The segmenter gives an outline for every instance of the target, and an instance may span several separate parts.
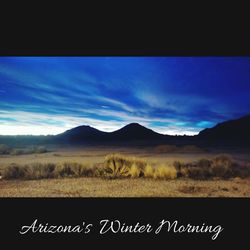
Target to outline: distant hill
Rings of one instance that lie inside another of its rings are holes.
[[[104,132],[89,126],[80,126],[66,131],[58,135],[52,136],[0,136],[0,144],[16,145],[16,146],[24,144],[30,145],[41,144],[67,144],[71,145],[76,144],[119,145],[125,146],[130,144],[133,145],[146,145],[148,146],[169,144],[170,145],[183,145],[212,146],[250,146],[250,115],[238,119],[222,122],[211,128],[204,129],[197,136],[173,136],[160,134],[137,123],[132,123],[112,132]]]
[[[83,125],[66,131],[63,133],[56,136],[55,135],[55,139],[58,139],[62,141],[69,142],[85,142],[102,140],[102,138],[104,138],[106,134],[106,132],[99,131],[99,130],[92,127]]]
[[[56,138],[62,141],[69,142],[75,142],[79,143],[90,142],[100,142],[104,143],[115,142],[126,142],[142,140],[160,140],[165,138],[169,136],[167,136],[157,133],[152,130],[145,127],[137,123],[132,123],[125,126],[120,129],[113,132],[105,132],[101,131],[89,126],[80,126],[69,130],[61,134],[56,136]]]
[[[212,142],[216,143],[220,145],[249,145],[250,147],[250,115],[249,115],[238,119],[226,121],[218,124],[215,126],[211,128],[207,128],[203,130],[197,135],[197,139],[202,140],[205,142]]]
[[[109,138],[115,139],[130,140],[153,140],[166,138],[167,137],[162,134],[160,134],[139,124],[137,123],[133,123],[129,124],[120,129],[113,132],[109,133]]]

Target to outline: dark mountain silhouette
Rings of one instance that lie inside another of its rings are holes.
[[[101,131],[90,126],[88,126],[82,125],[84,126],[79,126],[75,128],[68,130],[63,133],[56,136],[56,139],[59,139],[60,141],[73,142],[83,142],[96,141],[104,139],[106,132]]]
[[[162,144],[183,145],[191,144],[201,146],[211,146],[215,147],[220,146],[250,146],[250,115],[238,119],[222,122],[211,128],[204,129],[197,136],[173,136],[160,134],[137,123],[132,123],[125,126],[118,130],[111,132],[104,132],[89,126],[81,126],[68,130],[61,134],[53,136],[0,136],[0,144],[11,144],[15,145],[28,144],[26,145],[35,144],[82,144],[111,145],[145,145],[149,146]]]
[[[89,126],[81,126],[68,130],[61,134],[56,136],[57,139],[61,141],[82,143],[87,142],[100,142],[105,143],[117,141],[124,142],[143,140],[143,141],[148,140],[158,140],[167,137],[143,126],[137,123],[132,123],[125,126],[120,129],[113,132],[105,132],[101,131]]]
[[[141,125],[137,123],[132,123],[130,124],[129,124],[120,129],[113,132],[109,133],[109,138],[115,139],[130,140],[140,140],[161,139],[165,137],[165,136],[156,132]]]
[[[219,145],[249,145],[250,147],[250,115],[239,118],[240,119],[231,120],[217,124],[216,126],[202,130],[196,137],[198,138],[196,139],[202,140],[205,142],[209,143],[213,142],[218,144]]]

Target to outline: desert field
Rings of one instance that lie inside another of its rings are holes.
[[[195,180],[187,178],[169,179],[148,179],[142,178],[106,179],[94,177],[82,177],[78,178],[70,177],[68,178],[42,179],[34,180],[12,180],[0,179],[0,197],[250,197],[250,178],[243,178],[237,177],[226,179],[227,180],[215,178],[207,180]],[[145,161],[153,166],[157,166],[163,164],[172,166],[175,161],[184,162],[182,163],[196,161],[200,159],[211,159],[217,155],[218,151],[212,151],[191,153],[171,153],[157,152],[154,148],[146,147],[142,148],[96,147],[84,147],[80,148],[67,148],[51,149],[51,152],[40,154],[12,155],[0,155],[0,173],[3,173],[6,168],[11,164],[19,164],[23,165],[28,164],[39,163],[48,164],[46,163],[62,164],[66,162],[76,162],[90,167],[93,166],[97,167],[102,165],[106,155],[113,153],[118,153],[130,157],[136,157]],[[241,151],[232,150],[230,151],[221,151],[218,153],[223,153],[230,154],[234,159],[250,163],[250,155],[248,151],[239,150]]]
[[[0,181],[0,197],[250,197],[250,179],[240,179],[236,178],[232,180],[218,180],[208,181],[186,180],[157,180],[129,179],[105,180],[98,178],[66,178],[64,179],[32,180],[22,181]]]

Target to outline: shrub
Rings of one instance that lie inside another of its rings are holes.
[[[3,173],[3,178],[8,179],[21,179],[25,178],[26,172],[26,168],[25,168],[22,166],[16,164],[12,164],[6,168]]]
[[[74,162],[75,163],[67,163],[67,166],[70,167],[74,174],[73,175],[73,176],[78,177],[90,177],[94,176],[95,169],[90,167],[88,167],[84,165]]]
[[[145,160],[137,158],[133,158],[131,159],[132,163],[133,164],[135,164],[142,172],[144,170],[147,164],[147,162]]]
[[[26,179],[30,180],[35,179],[52,178],[67,177],[80,177],[84,176],[86,177],[95,176],[95,173],[96,169],[94,168],[89,168],[78,163],[73,162],[67,162],[65,163],[56,165],[55,163],[32,163],[28,165],[28,164],[24,166],[20,166],[15,164],[13,164],[6,168],[3,177],[7,179]]]
[[[212,160],[213,164],[219,165],[223,165],[227,167],[231,167],[233,163],[233,160],[231,156],[229,155],[223,154],[225,155],[220,155],[216,157]]]
[[[232,170],[234,178],[235,177],[245,178],[250,177],[250,164],[248,163],[238,163],[234,162],[233,165]]]
[[[132,162],[131,158],[124,156],[120,154],[110,154],[106,156],[105,159],[104,163],[106,166],[111,165],[116,165],[117,167],[120,166],[126,166],[130,167],[132,166]]]
[[[136,158],[132,158],[128,157],[118,154],[110,154],[112,155],[107,155],[105,158],[104,164],[104,168],[98,172],[99,176],[111,178],[122,178],[131,176],[131,169],[134,164],[133,171],[135,175],[135,172],[139,172],[139,177],[143,176],[143,172],[146,165],[146,163],[144,160]],[[134,170],[136,166],[137,170]]]
[[[56,168],[56,176],[59,177],[72,177],[76,175],[76,173],[78,165],[75,163],[66,162],[61,165],[57,165]]]
[[[179,171],[177,171],[177,177],[183,177],[188,178],[189,176],[189,169],[185,167],[181,167]]]
[[[121,164],[120,164],[115,161],[111,162],[105,166],[102,173],[103,173],[103,177],[116,178],[128,177],[129,175],[130,168],[128,166]]]
[[[215,177],[228,178],[233,176],[233,161],[231,157],[232,156],[224,155],[220,155],[213,159],[211,167],[212,175]]]
[[[151,165],[147,164],[144,170],[144,177],[149,178],[153,178],[154,176],[154,169]]]
[[[210,160],[203,158],[199,160],[198,159],[197,165],[200,167],[205,168],[209,168],[210,167],[212,162]]]
[[[174,167],[166,166],[160,166],[156,168],[154,172],[154,178],[157,179],[175,179],[177,176],[177,172],[175,168]]]
[[[174,161],[173,165],[177,170],[181,169],[181,168],[183,164],[179,161]]]
[[[137,165],[135,164],[133,164],[129,172],[129,173],[132,178],[136,178],[140,177],[141,171]]]
[[[179,161],[175,161],[174,160],[173,165],[177,172],[177,177],[188,177],[188,170],[189,164],[182,163]]]
[[[52,163],[43,163],[45,164],[39,163],[31,163],[30,165],[26,165],[26,174],[25,178],[28,179],[40,179],[49,178],[53,178],[57,177],[55,175],[56,164]]]
[[[186,171],[185,169],[184,173],[186,176],[187,177],[194,179],[199,179],[203,180],[207,179],[211,177],[211,172],[209,168],[204,167],[200,167],[196,166],[198,167],[194,167],[186,168]]]

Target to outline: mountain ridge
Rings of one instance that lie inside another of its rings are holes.
[[[184,145],[185,144],[220,146],[225,146],[235,145],[250,146],[250,114],[239,118],[222,122],[217,124],[213,127],[204,129],[197,135],[191,136],[181,136],[165,135],[143,126],[138,123],[131,123],[126,125],[121,128],[111,132],[105,132],[92,127],[88,125],[83,125],[67,130],[60,134],[52,136],[0,136],[0,144],[17,143],[19,144],[24,143],[29,144],[34,143],[65,144],[87,144],[89,143],[100,144],[128,145],[131,141],[132,145],[135,142],[142,142],[141,145],[166,144]]]
[[[156,132],[151,129],[147,128],[143,126],[138,123],[130,123],[117,130],[110,132],[105,132],[92,127],[87,125],[82,125],[66,131],[56,136],[58,138],[76,141],[86,140],[84,141],[95,140],[102,140],[100,141],[107,140],[140,140],[157,139],[161,139],[167,136]]]
[[[68,134],[71,136],[67,137],[79,142],[82,141],[102,141],[100,142],[109,141],[134,141],[138,140],[145,141],[162,141],[166,143],[180,143],[191,142],[195,144],[205,143],[208,142],[208,143],[231,144],[238,143],[249,144],[248,139],[250,142],[250,114],[239,118],[226,121],[217,124],[211,128],[207,128],[199,132],[199,134],[192,136],[174,136],[161,134],[138,123],[132,123],[128,124],[117,130],[110,132],[105,132],[94,128],[87,125],[80,126],[67,131],[57,136],[66,138]],[[78,133],[74,132],[78,131]]]

